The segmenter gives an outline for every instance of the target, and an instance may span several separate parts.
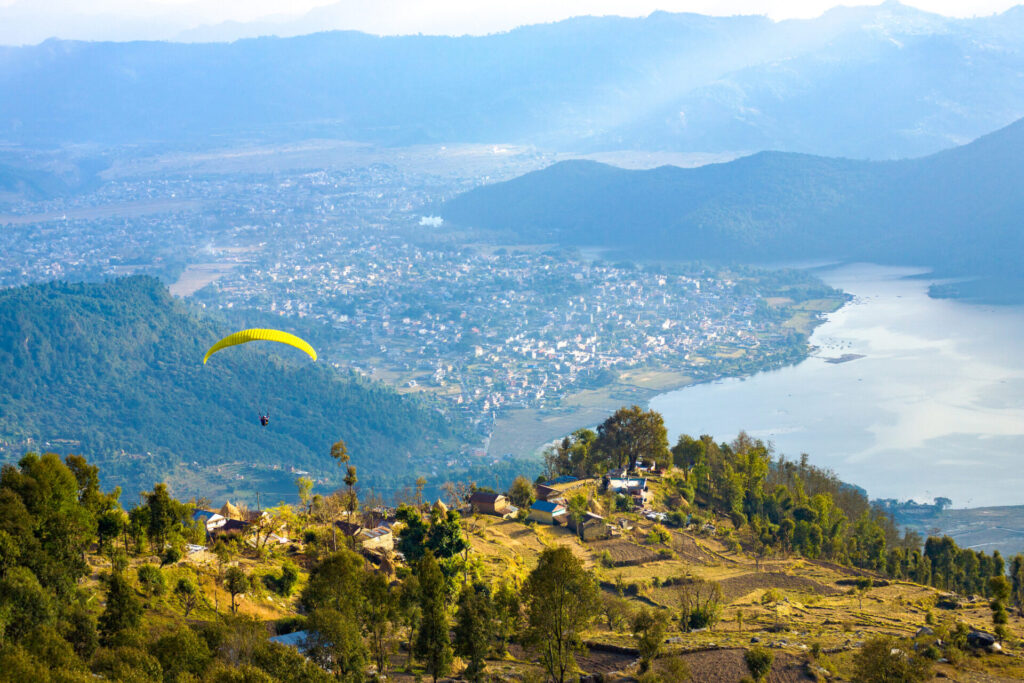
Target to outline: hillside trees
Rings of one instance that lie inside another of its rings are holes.
[[[508,492],[507,496],[512,504],[521,509],[528,509],[533,503],[535,499],[535,491],[533,486],[526,477],[519,475],[513,482]]]
[[[452,665],[452,649],[450,641],[448,617],[446,604],[447,598],[446,581],[439,565],[432,552],[426,552],[419,561],[416,568],[419,585],[420,622],[414,645],[414,652],[422,661],[427,672],[436,683],[437,679],[448,674]]]
[[[576,669],[575,655],[582,649],[582,632],[599,612],[598,589],[593,575],[585,570],[580,562],[566,546],[548,547],[540,555],[537,567],[530,573],[523,587],[523,598],[526,603],[527,617],[527,631],[524,639],[538,655],[547,674],[558,683],[564,683]]]
[[[389,659],[392,648],[394,627],[398,619],[398,597],[382,573],[373,572],[367,574],[364,579],[363,589],[365,594],[363,617],[364,632],[366,636],[373,661],[379,677],[387,677]]]
[[[493,638],[494,613],[491,592],[484,584],[472,584],[464,587],[460,593],[456,618],[454,647],[456,653],[468,661],[467,667],[462,675],[475,683],[483,679],[484,671],[484,661],[490,652]]]
[[[123,575],[119,572],[115,572],[107,576],[106,583],[106,604],[98,624],[100,636],[100,642],[107,647],[117,644],[122,637],[132,631],[137,630],[141,622],[142,606],[135,594],[134,590]]]
[[[652,460],[665,462],[670,456],[667,434],[662,416],[653,410],[645,411],[637,405],[628,408],[624,407],[618,410],[598,427],[597,437],[592,446],[596,458],[610,462],[614,467],[634,469],[638,460],[645,457]]]
[[[396,549],[403,553],[409,563],[417,562],[429,550],[437,560],[444,562],[468,549],[468,542],[463,533],[460,516],[454,509],[446,512],[435,511],[428,525],[419,510],[411,506],[402,504],[396,512],[396,518],[404,525],[398,533]],[[446,573],[451,577],[452,569],[446,562]]]
[[[69,595],[78,579],[88,571],[83,555],[95,532],[95,520],[88,509],[79,502],[78,483],[73,473],[55,454],[49,453],[40,456],[30,452],[20,460],[17,467],[6,465],[0,471],[0,531],[6,532],[19,562],[30,571],[44,588],[51,589],[61,596]]]

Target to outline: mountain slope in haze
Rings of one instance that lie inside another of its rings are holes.
[[[203,353],[227,330],[172,298],[154,277],[132,277],[95,284],[54,283],[0,290],[0,438],[9,444],[7,458],[17,458],[29,438],[36,449],[80,452],[108,468],[108,485],[150,486],[181,463],[197,463],[201,467],[236,462],[287,469],[292,466],[335,480],[339,469],[329,455],[332,442],[343,437],[364,484],[380,490],[411,483],[418,474],[430,470],[441,456],[458,450],[465,432],[425,404],[403,397],[382,385],[338,373],[322,362],[314,364],[304,355],[281,345],[282,356],[269,356],[261,343],[226,349],[202,365]],[[261,429],[256,418],[259,404],[271,414],[271,426]]]
[[[929,265],[946,274],[981,276],[1001,273],[1012,278],[1024,278],[1024,266],[1018,261],[1024,247],[1021,217],[1024,213],[1024,124],[1024,119],[964,146],[919,159],[887,162],[856,161],[785,153],[761,153],[727,163],[688,169],[667,167],[634,172],[590,162],[569,161],[505,182],[479,188],[446,202],[441,213],[449,222],[512,233],[527,241],[619,248],[642,256],[758,262],[812,259],[836,259]]]
[[[890,2],[877,7],[835,9],[817,19],[773,22],[763,17],[716,17],[658,12],[642,19],[584,17],[482,37],[404,36],[379,37],[353,32],[322,33],[292,38],[255,38],[227,44],[97,43],[50,40],[36,46],[0,48],[0,139],[36,143],[100,141],[181,143],[323,136],[399,144],[430,142],[520,142],[573,150],[640,149],[711,152],[770,149],[873,158],[897,158],[933,152],[965,141],[1024,116],[1024,9],[979,19],[949,19]]]

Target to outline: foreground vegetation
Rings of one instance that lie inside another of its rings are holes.
[[[424,501],[420,483],[394,511],[359,495],[357,471],[341,441],[330,452],[345,474],[346,487],[328,495],[314,495],[310,480],[297,481],[301,504],[238,513],[250,522],[211,538],[191,514],[209,501],[177,501],[158,483],[130,510],[123,509],[119,490],[102,492],[97,468],[79,457],[29,454],[0,473],[0,680],[244,681],[409,680],[574,680],[582,672],[608,680],[796,680],[915,681],[942,674],[964,680],[1009,680],[1024,675],[1016,653],[1023,630],[1024,556],[1003,559],[956,547],[950,539],[899,535],[889,519],[868,505],[863,494],[808,464],[775,459],[764,445],[742,434],[730,444],[684,437],[670,450],[658,415],[635,408],[619,410],[595,432],[578,432],[547,454],[548,490],[519,478],[506,493],[520,511],[490,516],[466,502],[481,487],[453,482],[447,488],[448,504]],[[560,491],[572,520],[599,514],[609,526],[586,542],[577,531],[530,521],[527,511],[538,492]],[[648,482],[642,507],[599,474],[621,467],[642,473]],[[389,523],[395,548],[375,547],[357,529]],[[293,632],[297,648],[270,639]],[[994,644],[979,642],[978,630],[991,632]],[[665,464],[651,468],[652,454]]]

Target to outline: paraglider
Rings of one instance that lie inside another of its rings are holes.
[[[317,353],[309,343],[302,339],[289,333],[273,329],[253,328],[236,332],[220,340],[208,349],[203,359],[204,366],[211,356],[221,350],[230,347],[254,341],[272,341],[289,345],[299,349],[311,357],[313,361],[317,361]],[[260,426],[266,427],[269,423],[269,412],[260,409],[258,410]]]
[[[272,329],[252,328],[233,333],[215,343],[206,353],[203,359],[204,366],[213,354],[228,347],[259,340],[273,341],[290,345],[303,351],[315,361],[317,360],[317,354],[310,344],[302,339],[289,333]]]

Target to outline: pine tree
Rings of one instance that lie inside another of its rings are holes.
[[[98,625],[102,644],[109,647],[115,644],[119,636],[126,631],[138,629],[141,622],[142,606],[133,589],[121,573],[112,573],[107,580],[106,606],[99,619]]]
[[[453,655],[450,641],[448,617],[446,606],[446,589],[445,580],[439,565],[431,552],[427,552],[420,561],[417,567],[417,575],[420,587],[419,595],[420,601],[421,620],[414,647],[414,652],[424,663],[426,671],[431,675],[435,683],[439,676],[446,676],[451,671]]]
[[[475,683],[484,679],[485,659],[491,650],[493,615],[490,591],[484,586],[479,584],[464,587],[460,595],[455,630],[455,651],[469,662],[462,675]]]

